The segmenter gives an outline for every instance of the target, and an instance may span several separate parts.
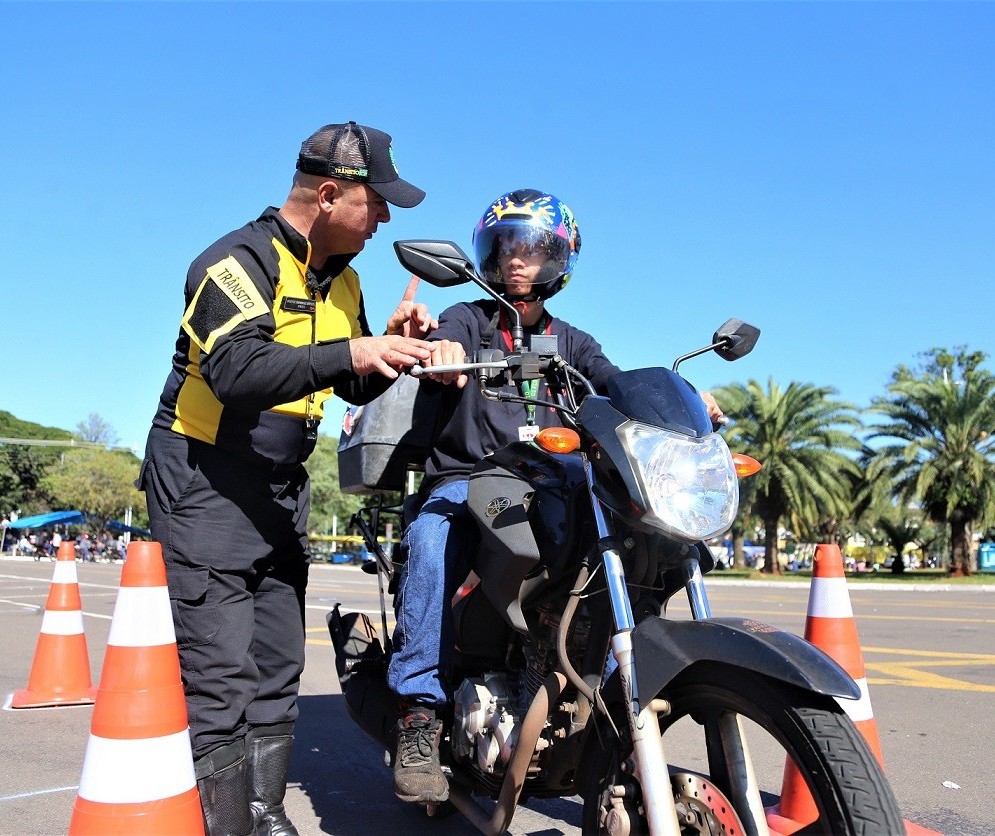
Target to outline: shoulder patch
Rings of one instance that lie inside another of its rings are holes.
[[[248,275],[233,256],[229,256],[207,269],[205,277],[184,314],[181,325],[194,342],[205,352],[209,353],[218,338],[229,332],[241,322],[248,321],[270,312],[270,308]]]

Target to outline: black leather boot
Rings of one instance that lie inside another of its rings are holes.
[[[198,759],[194,764],[195,775],[200,796],[207,836],[252,836],[254,831],[252,816],[249,804],[249,790],[247,770],[243,740],[215,750]]]
[[[285,797],[287,776],[293,740],[293,723],[287,723],[274,726],[258,727],[250,732],[248,747],[250,803],[256,836],[298,836],[298,832],[287,816],[283,802]]]

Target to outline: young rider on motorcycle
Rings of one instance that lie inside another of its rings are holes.
[[[395,792],[403,801],[440,802],[448,798],[448,785],[440,764],[441,717],[452,696],[446,677],[454,631],[447,605],[470,568],[467,562],[478,536],[467,506],[468,476],[480,458],[516,440],[530,441],[541,428],[560,425],[557,411],[532,405],[486,401],[464,373],[442,373],[431,377],[449,386],[443,390],[433,449],[427,461],[421,495],[426,498],[417,517],[406,529],[402,546],[408,554],[399,579],[393,652],[388,669],[388,682],[401,701],[394,765]],[[557,335],[557,352],[603,393],[611,376],[618,373],[594,337],[548,314],[543,303],[566,285],[576,265],[581,241],[574,215],[564,203],[552,195],[525,188],[499,197],[485,212],[473,232],[474,262],[480,276],[519,311],[524,333]],[[435,346],[426,367],[462,363],[479,348],[512,349],[510,326],[502,309],[493,299],[453,305],[439,316],[439,328],[427,338]],[[520,385],[520,394],[542,400],[550,399],[539,381]],[[710,395],[703,394],[715,421],[722,414]]]

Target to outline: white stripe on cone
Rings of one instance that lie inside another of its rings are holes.
[[[119,647],[148,647],[176,643],[167,587],[119,587],[107,644]]]
[[[845,578],[813,578],[811,582],[808,615],[812,617],[839,618],[847,618],[854,617]]]
[[[853,722],[874,720],[866,676],[855,680],[860,690],[860,696],[857,700],[841,699],[836,700]]]
[[[75,562],[60,560],[56,562],[53,577],[53,583],[62,584],[74,584],[78,583],[78,579]]]
[[[196,786],[191,756],[189,730],[154,738],[122,740],[104,738],[90,734],[78,790],[79,797],[96,803],[113,804],[141,803],[176,797]]]
[[[46,610],[44,613],[40,632],[51,635],[60,635],[64,636],[84,634],[82,614],[80,610],[65,611],[61,610]]]

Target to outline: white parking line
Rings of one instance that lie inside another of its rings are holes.
[[[10,605],[24,608],[29,609],[37,611],[43,608],[38,605],[28,604],[12,600],[6,599],[0,599],[0,604],[10,604]]]
[[[0,796],[0,802],[8,801],[32,797],[59,792],[74,791],[79,789],[78,785],[73,786],[53,788],[28,792],[20,793],[4,796]]]

